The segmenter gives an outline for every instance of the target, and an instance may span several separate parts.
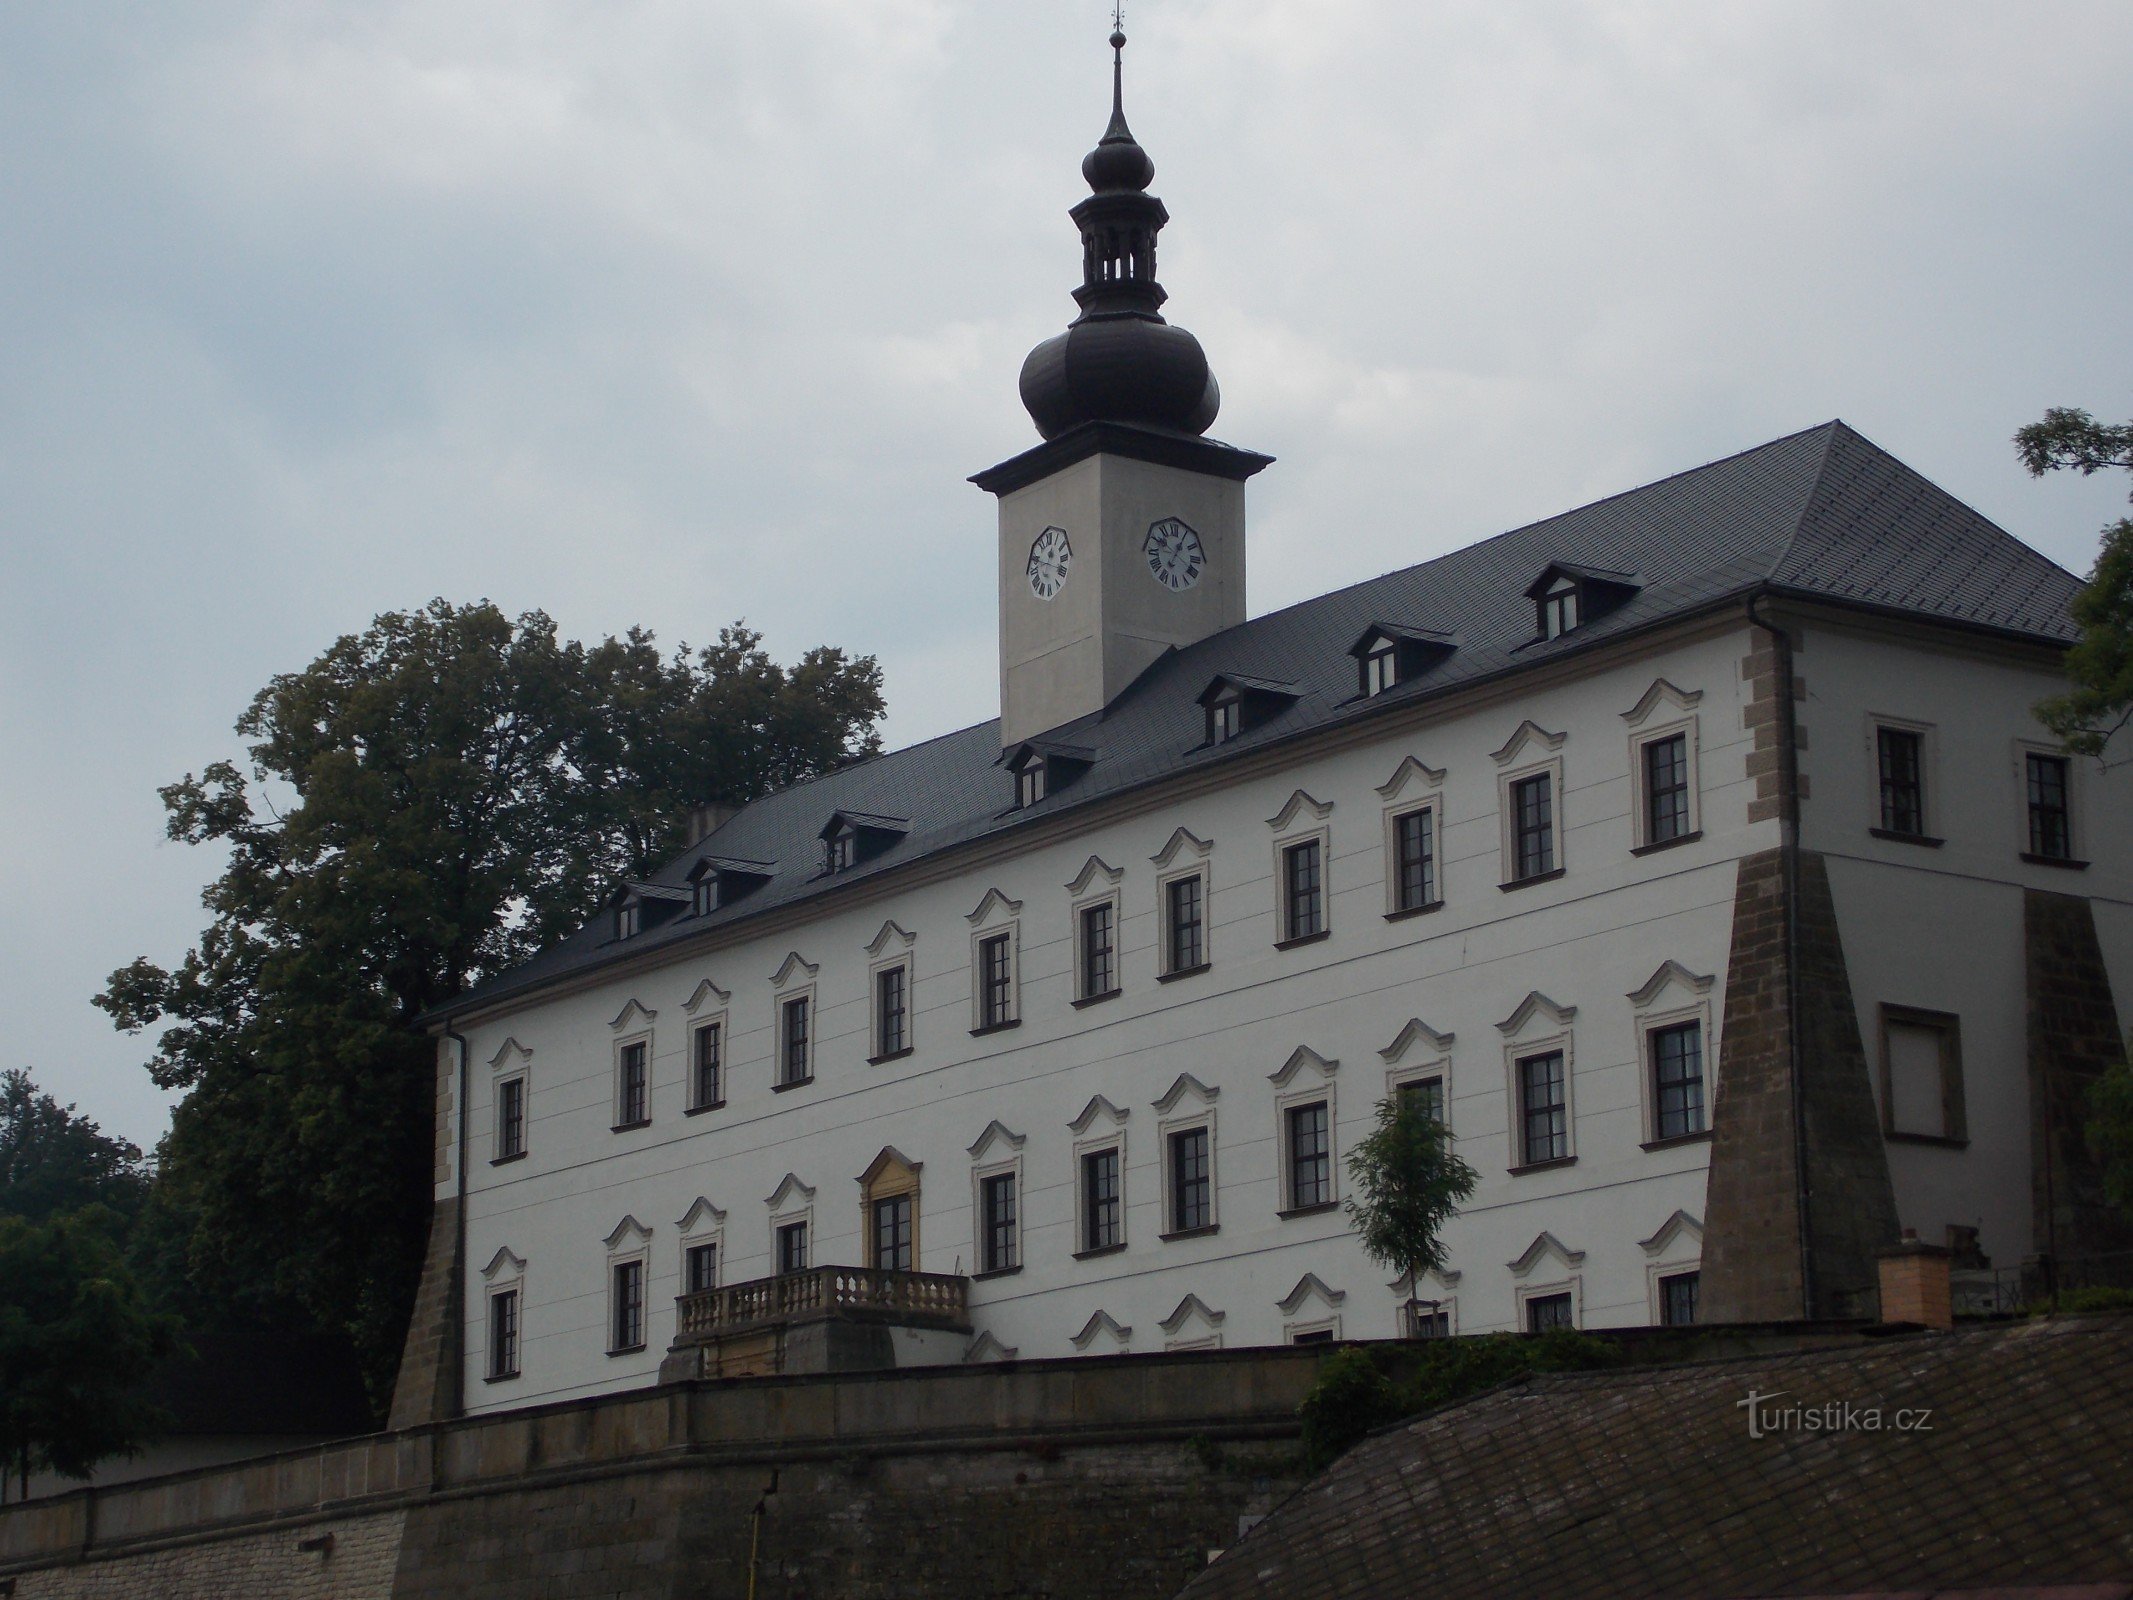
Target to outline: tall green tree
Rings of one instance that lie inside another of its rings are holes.
[[[0,1071],[0,1214],[36,1223],[98,1203],[127,1219],[136,1215],[147,1198],[150,1175],[140,1149],[129,1142],[105,1135],[96,1123],[38,1089],[27,1070]]]
[[[591,646],[561,639],[548,617],[438,601],[341,638],[304,670],[272,679],[236,724],[249,745],[247,769],[225,759],[162,790],[171,839],[226,851],[226,865],[202,897],[211,917],[196,947],[173,969],[143,958],[114,974],[99,1002],[127,1030],[164,1027],[148,1069],[159,1085],[186,1090],[161,1153],[168,1217],[184,1218],[190,1274],[214,1293],[291,1303],[354,1339],[377,1397],[388,1391],[419,1267],[428,1212],[433,1047],[412,1020],[473,982],[513,964],[583,922],[618,876],[645,872],[682,843],[691,805],[714,799],[742,802],[875,751],[882,704],[876,663],[819,647],[788,668],[769,658],[755,633],[735,624],[706,649],[663,654],[641,629]]]
[[[1395,1093],[1379,1104],[1373,1129],[1353,1148],[1347,1162],[1353,1190],[1346,1206],[1366,1254],[1388,1270],[1407,1276],[1410,1328],[1423,1273],[1441,1270],[1448,1261],[1441,1231],[1476,1188],[1477,1174],[1451,1147],[1449,1131],[1414,1097]]]
[[[139,1395],[138,1384],[169,1351],[174,1333],[169,1319],[149,1309],[125,1261],[119,1241],[122,1219],[99,1205],[39,1222],[0,1215],[0,1471],[13,1469],[26,1495],[30,1473],[41,1467],[84,1478],[101,1459],[134,1452],[154,1432],[159,1416]]]
[[[2111,743],[2133,720],[2133,519],[2121,519],[2103,529],[2100,553],[2088,580],[2071,607],[2082,636],[2067,654],[2065,668],[2071,688],[2037,706],[2038,717],[2074,751],[2108,762]],[[2074,470],[2085,476],[2109,469],[2133,471],[2133,424],[2101,424],[2083,409],[2054,408],[2015,435],[2022,461],[2034,476],[2055,470]],[[2102,1162],[2106,1192],[2120,1211],[2133,1218],[2133,1065],[2123,1056],[2099,1078],[2091,1090],[2089,1136]]]
[[[2073,601],[2072,612],[2082,634],[2065,659],[2070,689],[2039,704],[2038,717],[2074,751],[2104,759],[2111,741],[2133,721],[2133,519],[2121,519],[2103,529],[2101,549],[2088,581]],[[2133,425],[2100,424],[2084,410],[2053,408],[2041,420],[2018,431],[2015,441],[2025,466],[2037,477],[2054,470],[2074,470],[2085,476],[2109,469],[2133,470]]]

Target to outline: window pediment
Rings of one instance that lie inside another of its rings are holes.
[[[1390,1065],[1396,1065],[1419,1044],[1431,1055],[1443,1055],[1449,1053],[1456,1036],[1450,1032],[1438,1032],[1418,1017],[1409,1020],[1390,1044],[1379,1051],[1380,1057]]]
[[[1292,1316],[1314,1298],[1330,1311],[1336,1309],[1345,1302],[1346,1292],[1331,1289],[1314,1273],[1306,1272],[1287,1295],[1277,1303],[1278,1308],[1285,1316]]]
[[[1507,766],[1530,754],[1552,753],[1560,749],[1566,741],[1567,733],[1549,733],[1529,719],[1522,722],[1504,746],[1492,753],[1492,759],[1500,766]]]
[[[871,1191],[875,1187],[893,1188],[898,1180],[915,1181],[922,1169],[922,1163],[913,1162],[893,1146],[884,1146],[856,1181]]]
[[[1683,691],[1661,676],[1655,679],[1633,707],[1620,715],[1631,728],[1638,727],[1662,711],[1684,713],[1694,710],[1703,697],[1703,691]]]
[[[1111,867],[1098,856],[1091,855],[1076,876],[1064,886],[1070,894],[1077,896],[1084,894],[1099,875],[1107,882],[1116,885],[1124,876],[1123,869]]]
[[[1676,1209],[1651,1237],[1640,1241],[1640,1246],[1649,1257],[1663,1255],[1679,1238],[1686,1236],[1700,1246],[1705,1231],[1700,1221],[1682,1209]]]
[[[1226,1319],[1226,1312],[1209,1309],[1195,1294],[1187,1293],[1170,1315],[1160,1320],[1159,1326],[1166,1335],[1175,1335],[1190,1321],[1196,1318],[1210,1330],[1219,1328]]]
[[[1300,787],[1292,795],[1277,815],[1266,820],[1269,828],[1277,832],[1286,831],[1301,812],[1308,808],[1313,818],[1321,821],[1329,817],[1334,808],[1334,803],[1318,801]]]
[[[962,1359],[965,1364],[978,1364],[1016,1360],[1020,1348],[1003,1345],[989,1330],[979,1334],[968,1347]]]
[[[915,944],[916,934],[904,929],[892,919],[885,921],[874,937],[865,947],[867,953],[876,958],[892,948],[910,948]]]
[[[479,1270],[483,1279],[493,1281],[499,1278],[522,1276],[527,1262],[508,1247],[500,1247],[487,1264]]]
[[[657,1012],[643,1005],[641,1001],[631,998],[609,1025],[612,1031],[620,1032],[640,1018],[643,1025],[650,1025],[656,1017]]]
[[[1220,1088],[1210,1088],[1202,1084],[1189,1073],[1181,1073],[1162,1097],[1154,1102],[1154,1109],[1166,1116],[1189,1094],[1198,1099],[1202,1105],[1211,1105],[1219,1097]]]
[[[788,953],[780,967],[770,978],[774,987],[783,988],[797,977],[810,980],[819,972],[819,965],[806,962],[796,950]]]
[[[1071,1341],[1078,1350],[1086,1350],[1100,1337],[1107,1338],[1122,1350],[1130,1343],[1133,1328],[1119,1323],[1104,1310],[1098,1309],[1088,1320],[1080,1331],[1071,1337]]]
[[[995,886],[987,890],[974,910],[966,915],[966,921],[974,927],[980,927],[997,914],[1012,917],[1018,915],[1024,905],[1022,901],[1013,899]]]
[[[714,1009],[724,1007],[730,1000],[730,993],[720,988],[708,977],[699,982],[688,1001],[684,1003],[683,1010],[690,1015],[695,1015],[708,1004]]]
[[[1070,1130],[1077,1135],[1087,1132],[1101,1114],[1114,1127],[1124,1125],[1130,1112],[1118,1108],[1103,1095],[1099,1094],[1092,1097],[1083,1110],[1069,1125]]]
[[[1446,769],[1432,768],[1410,754],[1404,758],[1386,783],[1377,786],[1377,791],[1385,801],[1396,801],[1411,782],[1424,792],[1441,787],[1446,777]]]
[[[766,1198],[765,1204],[775,1212],[787,1209],[795,1205],[804,1206],[811,1203],[817,1192],[814,1188],[804,1184],[793,1173],[788,1172],[773,1193]]]
[[[487,1063],[492,1070],[516,1066],[530,1060],[533,1052],[512,1037],[506,1039]]]
[[[1212,843],[1200,839],[1181,826],[1176,828],[1162,849],[1149,859],[1157,868],[1168,868],[1181,853],[1189,850],[1195,858],[1204,859],[1211,853]]]
[[[1524,998],[1510,1016],[1496,1025],[1501,1033],[1508,1037],[1513,1037],[1523,1032],[1536,1015],[1557,1026],[1566,1026],[1575,1018],[1577,1007],[1560,1005],[1539,991],[1534,989]]]
[[[1020,1151],[1026,1142],[1026,1136],[1014,1133],[997,1119],[990,1122],[974,1143],[968,1147],[968,1154],[975,1160],[981,1160],[997,1145],[1005,1145],[1009,1150]]]
[[[1339,1062],[1321,1056],[1307,1046],[1300,1046],[1291,1054],[1282,1067],[1270,1076],[1269,1081],[1277,1088],[1285,1088],[1307,1067],[1323,1079],[1330,1079],[1338,1070]]]
[[[633,1215],[625,1214],[621,1220],[603,1242],[610,1252],[640,1245],[652,1238],[652,1230],[635,1219]]]
[[[723,1226],[727,1213],[711,1204],[705,1197],[697,1197],[676,1225],[677,1229],[685,1235]]]
[[[1577,1269],[1585,1259],[1585,1252],[1570,1250],[1550,1232],[1542,1231],[1519,1257],[1507,1264],[1515,1277],[1525,1277],[1544,1260],[1553,1259],[1565,1270]]]
[[[1675,960],[1669,959],[1661,964],[1646,982],[1627,996],[1638,1009],[1648,1008],[1670,988],[1682,991],[1685,997],[1706,995],[1715,984],[1715,975],[1705,976],[1695,975]]]

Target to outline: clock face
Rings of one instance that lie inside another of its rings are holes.
[[[1055,526],[1045,528],[1032,545],[1026,568],[1030,589],[1037,598],[1048,601],[1055,597],[1065,585],[1072,556],[1067,534],[1063,529]]]
[[[1173,591],[1185,591],[1197,582],[1207,563],[1200,536],[1188,525],[1177,518],[1167,518],[1153,523],[1143,545],[1151,573],[1157,581]]]

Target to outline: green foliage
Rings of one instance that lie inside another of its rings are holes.
[[[1448,1130],[1407,1096],[1395,1094],[1378,1104],[1374,1130],[1357,1143],[1347,1161],[1353,1192],[1346,1205],[1366,1254],[1388,1270],[1408,1275],[1412,1283],[1447,1264],[1440,1231],[1475,1190],[1476,1174],[1451,1148]]]
[[[1305,1471],[1317,1473],[1371,1432],[1401,1420],[1475,1396],[1531,1374],[1599,1369],[1621,1364],[1624,1358],[1617,1345],[1574,1330],[1557,1329],[1538,1335],[1504,1334],[1404,1342],[1398,1345],[1342,1349],[1324,1361],[1315,1385],[1300,1407]]]
[[[2040,720],[2075,752],[2102,758],[2112,738],[2133,721],[2133,519],[2123,519],[2104,529],[2100,553],[2086,585],[2073,602],[2072,614],[2083,635],[2066,657],[2065,668],[2071,687],[2067,693],[2044,700],[2036,709]],[[2089,475],[2105,469],[2133,470],[2133,423],[2107,426],[2080,409],[2052,408],[2041,421],[2020,429],[2015,438],[2023,463],[2034,476],[2062,469]]]
[[[2105,1190],[2109,1201],[2128,1217],[2133,1217],[2133,1058],[2133,1041],[2129,1041],[2128,1053],[2104,1071],[2090,1087],[2088,1137],[2099,1157]]]
[[[875,751],[882,703],[876,663],[823,647],[786,669],[738,624],[705,649],[663,655],[641,629],[591,646],[560,640],[548,617],[438,601],[341,638],[303,671],[273,678],[236,724],[249,743],[249,773],[223,760],[162,790],[170,838],[226,852],[226,867],[202,896],[211,918],[197,945],[174,970],[142,959],[115,973],[98,1001],[125,1030],[165,1026],[148,1069],[160,1086],[186,1089],[163,1150],[155,1227],[183,1238],[187,1274],[201,1299],[294,1308],[353,1337],[376,1397],[388,1392],[421,1260],[428,1214],[434,1048],[411,1019],[577,927],[619,877],[645,873],[682,844],[691,806],[714,799],[742,802]]]
[[[104,1135],[97,1124],[37,1089],[28,1071],[0,1071],[0,1214],[38,1223],[98,1203],[125,1218],[137,1214],[146,1199],[150,1178],[140,1150],[129,1142]]]
[[[0,1216],[0,1462],[24,1474],[43,1466],[73,1477],[85,1477],[101,1458],[134,1452],[160,1422],[156,1412],[140,1400],[134,1386],[171,1348],[172,1324],[146,1306],[117,1242],[121,1219],[98,1205],[40,1222]]]
[[[2056,1310],[2068,1312],[2092,1312],[2133,1310],[2133,1288],[2102,1286],[2070,1291],[2058,1296]]]

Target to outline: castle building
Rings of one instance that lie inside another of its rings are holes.
[[[2125,783],[2055,746],[2030,709],[2056,686],[2077,580],[1836,421],[1266,616],[1247,616],[1247,484],[1271,458],[1207,438],[1220,396],[1198,341],[1161,315],[1153,163],[1126,127],[1115,64],[1112,121],[1085,162],[1079,316],[1025,361],[1020,392],[1043,442],[973,478],[998,501],[1000,717],[704,818],[701,838],[647,881],[621,884],[593,924],[440,1011],[435,1226],[394,1422],[599,1393],[679,1375],[921,1364],[1430,1333],[1844,1316],[1870,1312],[1876,1254],[1903,1231],[2003,1265],[2119,1246],[2080,1137],[2082,1089],[2121,1047],[2113,995],[2133,980],[2133,839]],[[1480,1175],[1440,1276],[1409,1286],[1365,1258],[1346,1213],[1348,1153],[1390,1095],[1418,1096]]]

